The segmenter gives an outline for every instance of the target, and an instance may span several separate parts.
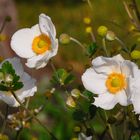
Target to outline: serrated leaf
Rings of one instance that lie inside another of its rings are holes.
[[[64,84],[69,84],[73,82],[75,78],[72,74],[69,74],[66,78],[64,82]]]
[[[12,89],[15,91],[20,89],[24,86],[22,82],[16,82],[13,87]]]
[[[0,91],[8,91],[8,88],[5,86],[1,84],[0,85]]]
[[[89,57],[92,57],[96,52],[98,47],[96,43],[94,41],[93,43],[88,46],[90,47],[87,47],[87,53]]]

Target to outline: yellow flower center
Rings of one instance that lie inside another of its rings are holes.
[[[37,54],[41,54],[45,52],[50,49],[51,43],[51,42],[50,38],[46,35],[42,35],[44,34],[40,35],[34,38],[34,39],[32,43],[32,50]]]
[[[117,92],[122,90],[122,89],[126,88],[127,85],[126,80],[124,75],[119,73],[111,73],[108,77],[106,81],[106,86],[109,92],[113,94],[117,93]]]

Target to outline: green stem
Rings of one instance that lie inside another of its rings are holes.
[[[102,41],[103,48],[105,52],[107,57],[109,57],[109,56],[106,46],[105,38],[103,38]]]
[[[135,10],[136,15],[139,21],[140,21],[140,13],[138,9],[138,7],[136,1],[137,0],[131,0],[133,4],[133,6]]]
[[[6,104],[6,112],[5,113],[3,125],[1,130],[1,134],[3,134],[6,127],[7,119],[9,108],[8,104],[7,106]]]
[[[122,40],[121,40],[117,37],[114,38],[121,44],[121,45],[124,50],[130,55],[130,52]]]
[[[113,140],[115,140],[114,137],[113,131],[111,126],[108,122],[107,125],[109,129],[109,132],[112,139]],[[108,119],[108,116],[105,110],[104,112],[105,116],[107,122]]]
[[[37,117],[36,119],[36,116],[29,110],[23,105],[25,104],[22,104],[20,100],[12,90],[11,92],[12,94],[16,100],[20,105],[21,107],[27,111],[34,120],[36,120],[36,122],[38,122],[48,133],[53,139],[54,140],[58,140],[54,135],[53,133],[49,131],[47,127],[43,124],[42,123]]]
[[[17,131],[15,140],[20,140],[20,135],[22,131],[22,127],[19,131]]]
[[[80,46],[83,50],[84,52],[85,50],[85,48],[83,44],[78,40],[72,37],[70,37],[70,40],[74,42]]]

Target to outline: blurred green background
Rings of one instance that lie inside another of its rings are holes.
[[[77,39],[82,43],[88,46],[92,41],[90,35],[85,32],[86,25],[84,24],[83,19],[85,17],[90,17],[92,21],[91,25],[96,36],[98,45],[102,47],[101,38],[97,34],[96,29],[97,31],[98,26],[103,25],[107,26],[109,29],[114,31],[118,37],[124,41],[128,47],[132,46],[134,43],[140,36],[139,34],[131,34],[130,27],[131,29],[131,24],[123,6],[122,0],[91,0],[91,2],[93,7],[92,11],[89,7],[86,1],[82,0],[15,0],[17,10],[18,18],[18,25],[17,29],[34,26],[33,25],[38,23],[38,16],[40,13],[44,13],[50,16],[52,20],[56,27],[58,39],[62,33],[66,33],[73,37]],[[39,94],[38,92],[32,100],[30,108],[34,108],[38,107],[43,104],[45,104],[45,108],[38,117],[51,128],[57,137],[61,140],[71,140],[72,137],[77,137],[73,130],[75,125],[79,125],[79,122],[73,121],[72,116],[73,110],[68,108],[65,103],[66,95],[60,91],[55,93],[52,99],[48,100],[44,99],[44,93],[47,89],[52,87],[49,83],[49,79],[46,78],[40,85]],[[59,44],[59,51],[54,61],[57,67],[66,67],[73,66],[73,70],[76,75],[79,76],[83,73],[86,64],[89,64],[88,58],[83,53],[81,48],[76,44],[72,43],[65,45]],[[40,126],[35,123],[32,124],[32,129],[25,129],[21,134],[21,140],[48,140],[48,137],[41,126]],[[99,134],[103,132],[105,128],[100,118],[96,117],[91,125],[94,124],[95,129]],[[113,42],[107,42],[107,46],[109,50],[114,51],[121,46],[115,41]],[[75,87],[80,83],[76,83],[71,86]],[[84,107],[87,112],[87,107],[86,103]],[[139,41],[135,42],[139,45]],[[140,1],[136,0],[138,1],[140,5]]]

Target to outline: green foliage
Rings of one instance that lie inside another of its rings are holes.
[[[138,134],[134,134],[136,135],[131,136],[131,140],[140,140],[140,136]]]
[[[53,74],[51,82],[55,84],[59,83],[61,86],[69,84],[73,82],[75,78],[72,74],[68,72],[64,69],[59,69],[55,72],[53,73],[55,74]]]
[[[82,110],[78,109],[74,111],[73,114],[73,119],[76,121],[84,121],[86,118],[86,113]]]
[[[88,46],[90,47],[87,47],[87,55],[91,58],[96,52],[98,48],[99,48],[95,42],[93,42],[93,43]]]
[[[4,77],[3,75],[3,79],[1,79],[0,88],[1,91],[7,91],[11,90],[15,91],[21,89],[23,87],[23,83],[18,80],[20,80],[20,76],[19,76],[16,74],[14,69],[11,63],[7,61],[3,63],[1,67],[0,72],[3,73]]]

